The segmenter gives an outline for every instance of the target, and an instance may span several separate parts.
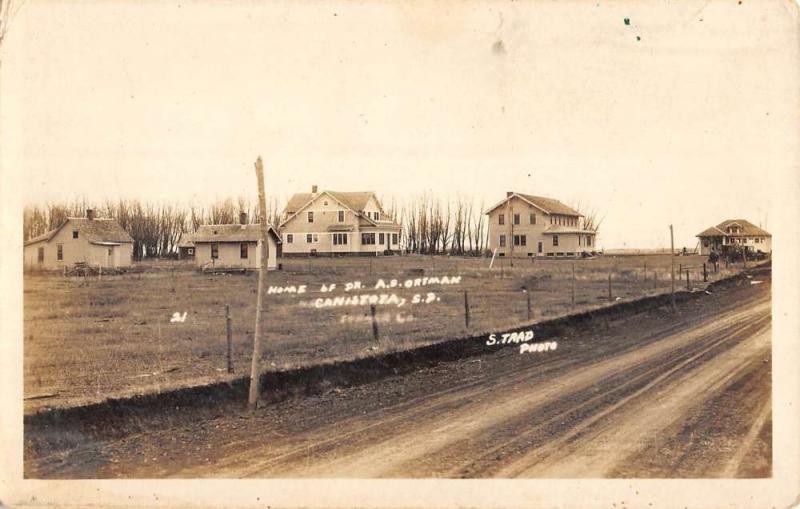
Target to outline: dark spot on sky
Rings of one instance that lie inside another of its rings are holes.
[[[641,37],[640,36],[636,36],[636,40],[639,41],[641,40]]]
[[[492,52],[495,54],[505,54],[505,49],[504,44],[502,40],[497,40],[492,46]]]
[[[630,19],[626,17],[625,19],[624,17],[624,24],[626,25],[630,25]]]

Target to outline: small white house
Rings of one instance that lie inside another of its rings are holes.
[[[201,225],[192,237],[195,263],[197,267],[205,269],[215,269],[240,268],[258,270],[260,265],[261,228],[259,224],[227,224],[223,225]],[[274,228],[270,225],[269,230],[267,250],[268,256],[268,269],[277,269],[277,259],[279,255],[281,240]]]
[[[93,210],[89,209],[85,218],[70,217],[58,228],[24,242],[24,267],[32,268],[55,269],[80,263],[86,263],[93,267],[116,268],[130,266],[132,262],[133,246],[133,238],[113,219],[96,217]]]

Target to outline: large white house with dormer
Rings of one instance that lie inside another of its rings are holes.
[[[768,232],[744,219],[730,219],[707,229],[697,235],[700,240],[700,251],[702,255],[708,255],[712,252],[722,254],[732,249],[737,251],[742,249],[752,252],[771,253],[771,234]]]
[[[399,251],[401,226],[389,218],[383,209],[374,192],[355,192],[319,191],[314,185],[311,193],[297,193],[292,196],[284,210],[279,228],[282,242],[282,256],[305,255],[335,255],[339,254],[376,255]]]

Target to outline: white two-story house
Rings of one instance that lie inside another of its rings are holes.
[[[330,255],[342,254],[375,255],[399,251],[401,226],[390,219],[383,210],[374,192],[353,192],[319,191],[314,185],[311,193],[297,193],[292,196],[283,213],[283,218],[279,228],[283,247],[282,252],[283,256],[303,255]]]
[[[507,192],[506,198],[485,211],[489,218],[489,249],[504,257],[570,257],[579,256],[584,252],[596,251],[596,231],[584,228],[583,216],[577,211],[554,199],[513,192]]]

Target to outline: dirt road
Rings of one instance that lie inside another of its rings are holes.
[[[771,328],[770,273],[763,269],[736,284],[682,304],[677,315],[664,308],[642,312],[611,322],[592,322],[564,330],[557,336],[532,340],[558,343],[555,351],[520,353],[519,345],[502,348],[480,357],[451,362],[375,382],[266,406],[252,416],[241,411],[197,422],[179,421],[159,429],[100,441],[75,439],[78,445],[57,451],[29,450],[25,468],[31,477],[450,477],[767,477],[771,475]]]

